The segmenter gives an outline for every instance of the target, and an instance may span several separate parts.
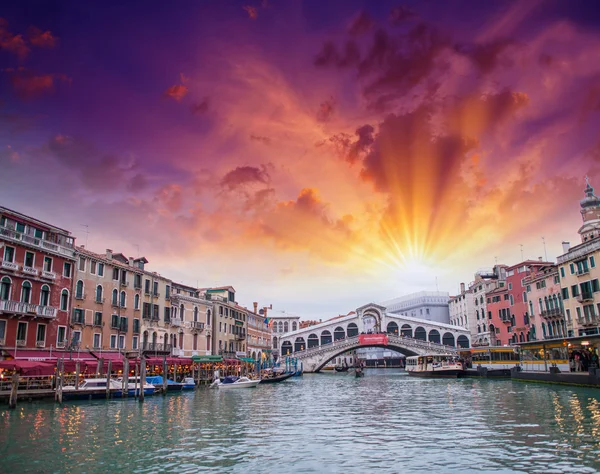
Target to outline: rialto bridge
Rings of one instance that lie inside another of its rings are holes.
[[[385,307],[372,303],[358,308],[355,313],[282,335],[275,342],[281,356],[292,355],[302,361],[305,372],[317,372],[331,360],[346,352],[365,347],[384,347],[408,355],[441,354],[454,352],[457,347],[470,347],[470,334],[468,330],[455,326],[385,312]]]

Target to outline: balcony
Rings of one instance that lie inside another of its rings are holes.
[[[85,324],[84,314],[73,314],[71,320],[72,323],[74,324],[78,324],[84,326]]]
[[[64,341],[58,341],[56,345],[57,348],[65,348],[66,344],[66,342]]]
[[[19,347],[25,347],[26,345],[26,340],[23,340],[21,339],[16,341],[16,345]]]
[[[84,300],[86,296],[86,294],[85,293],[77,294],[77,292],[74,296],[74,299],[79,300]]]
[[[589,272],[589,268],[582,268],[584,269],[579,269],[576,271],[576,275],[579,277],[588,275],[590,271]]]
[[[594,326],[598,325],[600,321],[596,315],[590,315],[590,316],[577,318],[578,325],[581,326]]]
[[[42,278],[50,279],[55,280],[56,278],[56,273],[49,271],[43,270],[41,273]]]
[[[541,316],[546,319],[561,318],[563,317],[563,313],[561,309],[559,308],[553,308],[551,309],[545,310],[541,312]]]
[[[200,330],[200,331],[204,330],[204,324],[203,322],[193,321],[191,323],[191,328],[193,329]]]
[[[36,343],[36,347],[41,348],[45,347],[45,341],[37,341]]]
[[[235,340],[237,340],[241,341],[246,339],[246,334],[244,333],[240,334],[236,334],[235,336]]]
[[[19,268],[20,267],[16,264],[15,263],[4,260],[3,260],[1,265],[3,269],[5,269],[13,271],[17,271]]]
[[[24,266],[22,269],[23,272],[30,275],[37,276],[39,272],[38,271],[38,270],[32,267],[28,267]]]
[[[583,303],[589,301],[593,301],[594,299],[593,293],[591,293],[585,292],[581,294],[576,296],[576,300],[580,303]]]
[[[170,324],[173,326],[178,327],[182,326],[182,320],[178,318],[171,318],[170,320]]]
[[[0,301],[0,312],[12,313],[30,316],[48,318],[55,318],[57,311],[56,307],[47,306],[43,306],[7,300]]]
[[[103,304],[105,302],[105,298],[100,298],[96,297],[95,302],[95,303],[99,304]]]
[[[152,353],[170,355],[172,347],[171,344],[157,343],[150,343],[146,342],[142,344],[142,351]]]
[[[66,257],[75,258],[75,250],[71,247],[67,247],[45,240],[25,234],[4,226],[0,226],[0,236],[5,238],[14,242],[21,242],[27,245],[48,250]]]
[[[123,287],[128,287],[129,283],[128,281],[120,281],[120,286]]]

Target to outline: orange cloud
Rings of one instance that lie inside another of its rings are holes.
[[[42,48],[54,48],[57,43],[57,39],[51,31],[47,31],[43,32],[38,28],[33,26],[28,29],[27,33],[30,43],[34,46]]]
[[[4,19],[0,17],[0,49],[3,49],[18,56],[20,60],[24,60],[29,53],[30,50],[21,34],[12,34],[8,29],[8,22]]]
[[[51,93],[55,91],[56,82],[61,82],[70,84],[71,79],[63,74],[43,74],[39,75],[22,68],[11,74],[11,83],[17,95],[24,99],[32,99],[47,93]]]
[[[258,11],[256,7],[247,5],[242,7],[248,14],[249,18],[253,20],[256,20],[258,16]]]
[[[164,95],[173,99],[179,102],[188,94],[188,89],[185,85],[179,84],[169,87],[164,93]]]

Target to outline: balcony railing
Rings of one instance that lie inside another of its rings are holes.
[[[73,313],[71,320],[72,323],[75,324],[85,325],[85,319],[83,314],[78,314],[80,315],[74,314]]]
[[[582,303],[588,301],[593,301],[594,298],[593,293],[591,293],[585,292],[581,294],[576,296],[576,300],[580,303]]]
[[[154,352],[166,352],[170,353],[172,348],[172,344],[156,343],[152,343],[146,342],[142,344],[142,349],[143,351]]]
[[[64,348],[66,346],[66,342],[64,341],[58,341],[56,345],[57,348]]]
[[[38,305],[7,300],[0,301],[0,312],[16,313],[17,314],[28,315],[36,317],[55,318],[57,311],[56,307]]]
[[[39,272],[38,271],[38,270],[32,267],[28,267],[24,266],[22,269],[23,272],[30,275],[37,276]]]
[[[223,356],[225,358],[235,358],[236,356],[236,352],[221,350],[219,350],[219,355]]]
[[[177,327],[182,326],[182,320],[178,318],[171,318],[170,320],[170,324]]]
[[[128,281],[120,281],[120,286],[124,287],[128,287],[129,283]]]
[[[192,321],[191,323],[191,327],[192,329],[203,330],[204,328],[205,323],[196,321]]]
[[[45,341],[37,341],[36,343],[36,347],[40,347],[39,348],[45,347]]]
[[[102,304],[105,302],[105,298],[100,298],[96,297],[95,299],[95,303]]]
[[[61,255],[73,258],[75,257],[75,250],[72,248],[63,246],[58,244],[34,237],[4,226],[0,226],[0,235],[10,240],[17,242],[23,242],[29,245],[52,251]]]
[[[588,275],[590,271],[589,268],[578,269],[576,272],[577,277],[578,276],[583,276]]]
[[[86,296],[86,294],[85,293],[77,294],[77,292],[74,296],[74,299],[79,300],[84,300]]]
[[[21,340],[17,340],[16,343],[18,347],[22,347],[26,346],[26,340],[25,340],[19,339]]]
[[[13,262],[8,262],[10,261],[3,260],[1,265],[2,267],[3,268],[14,271],[17,271],[19,268],[19,266]]]
[[[551,309],[545,310],[541,312],[541,316],[545,318],[558,318],[563,317],[563,313],[561,309],[559,308],[553,308]]]
[[[52,279],[52,280],[56,279],[56,273],[49,271],[43,270],[41,274],[41,275],[43,278]]]
[[[581,326],[586,326],[597,325],[599,324],[599,320],[596,315],[586,316],[577,318],[578,324]]]

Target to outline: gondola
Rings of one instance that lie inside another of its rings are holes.
[[[364,372],[362,368],[358,367],[355,370],[355,378],[364,377]]]
[[[335,366],[335,371],[338,372],[347,372],[348,370],[348,366]]]
[[[295,375],[295,371],[290,373],[285,373],[281,375],[274,376],[261,379],[260,384],[276,383],[287,379]]]

